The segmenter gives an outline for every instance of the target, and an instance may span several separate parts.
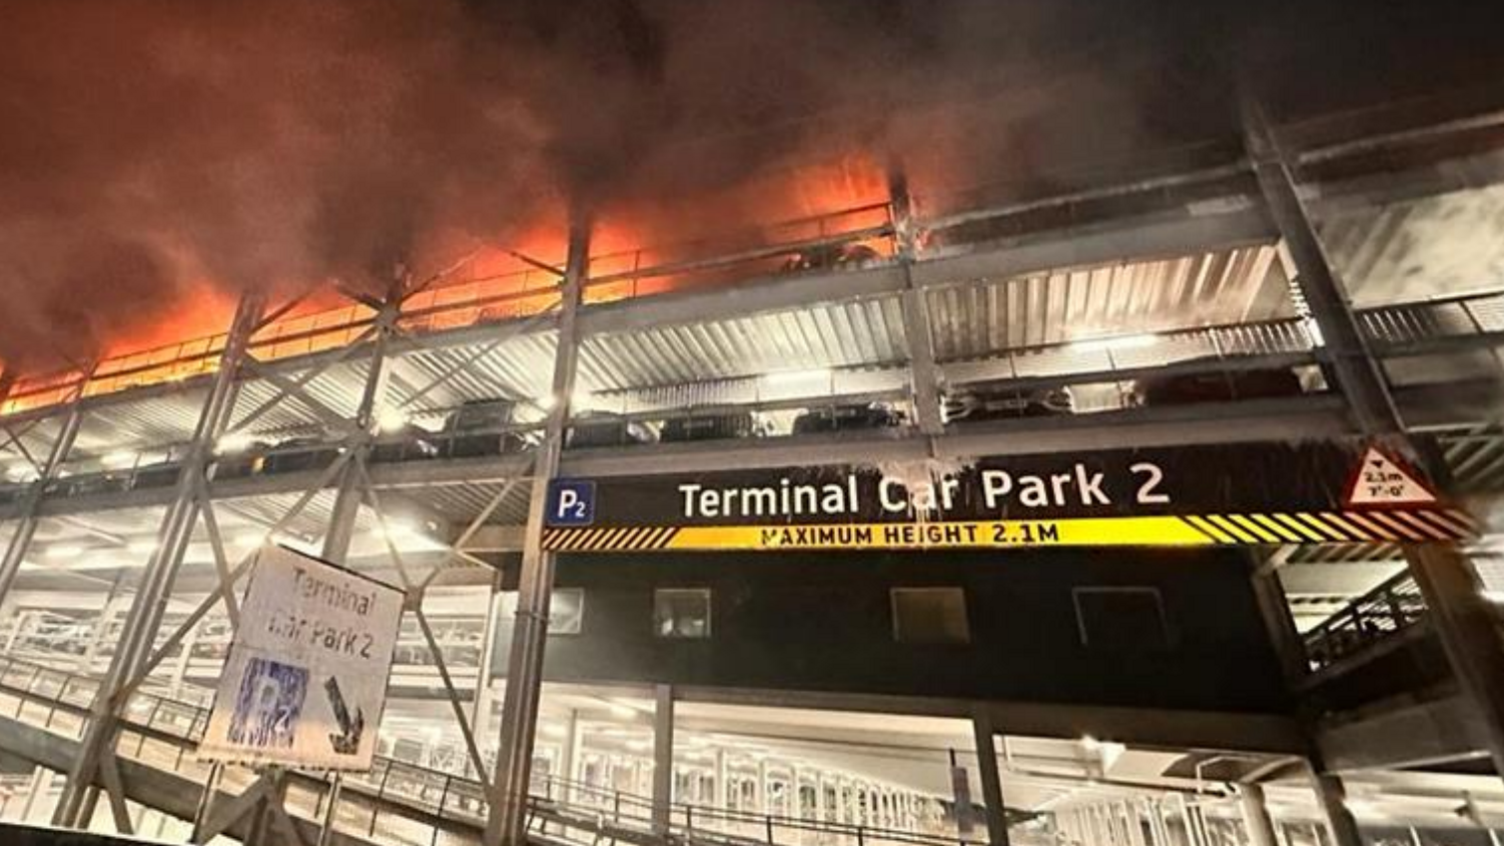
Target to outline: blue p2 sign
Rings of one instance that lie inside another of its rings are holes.
[[[550,486],[546,519],[547,525],[562,526],[587,526],[594,522],[595,506],[595,485],[594,481],[570,480],[554,480]]]

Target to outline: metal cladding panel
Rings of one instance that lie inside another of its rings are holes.
[[[1319,229],[1327,255],[1359,307],[1452,294],[1494,286],[1504,275],[1504,186],[1490,186],[1340,212],[1320,221]]]
[[[1268,278],[1274,255],[1273,247],[1261,246],[1217,251],[1168,259],[1049,272],[993,282],[965,283],[928,292],[937,359],[947,361],[984,357],[1008,349],[1064,342],[1089,337],[1138,333],[1236,321],[1245,317]]]
[[[190,440],[197,426],[207,394],[202,390],[192,389],[100,406],[90,410],[81,423],[76,449],[81,452],[100,452],[180,444]]]
[[[241,524],[263,530],[278,523],[302,496],[301,492],[226,499],[217,504],[217,511],[222,522],[237,521]],[[332,489],[318,492],[284,529],[285,535],[307,539],[317,539],[325,532],[334,504],[335,494]],[[366,509],[362,508],[357,515],[357,529],[370,529],[371,519]]]
[[[423,391],[428,391],[412,405],[419,409],[451,408],[467,400],[495,398],[532,398],[547,395],[552,372],[556,333],[550,331],[525,334],[510,338],[490,348],[497,339],[483,340],[461,347],[419,350],[396,359],[392,370],[391,397],[394,402],[401,403]],[[439,383],[429,390],[436,379]]]
[[[1455,489],[1463,493],[1496,493],[1504,491],[1504,429],[1496,424],[1490,424],[1467,431],[1438,436],[1444,456],[1453,477]]]
[[[462,528],[477,518],[506,486],[500,483],[490,484],[466,484],[436,485],[399,489],[404,497],[431,509],[457,526]],[[526,523],[530,494],[530,484],[520,483],[514,486],[485,522],[496,525],[522,525]]]
[[[778,371],[857,367],[901,360],[907,356],[900,303],[897,297],[870,297],[831,303],[814,303],[804,308],[688,324],[603,334],[586,338],[580,360],[581,387],[596,392],[732,378]]]

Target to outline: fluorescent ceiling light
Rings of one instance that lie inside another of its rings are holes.
[[[232,433],[221,437],[216,444],[216,452],[223,455],[238,453],[250,448],[255,441],[250,435],[243,433]]]
[[[1151,347],[1159,343],[1159,336],[1149,333],[1087,340],[1072,342],[1067,345],[1067,351],[1079,353],[1114,351],[1126,351]]]
[[[391,434],[401,431],[408,422],[408,416],[399,408],[385,408],[378,412],[376,419],[378,430],[385,434]]]
[[[782,371],[765,374],[761,377],[765,383],[771,386],[805,384],[811,382],[824,382],[830,380],[833,375],[833,371],[827,368],[806,370]]]

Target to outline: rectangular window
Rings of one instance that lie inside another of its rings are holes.
[[[697,639],[709,638],[711,634],[711,591],[707,589],[690,588],[655,589],[653,618],[655,634],[659,637],[670,638]]]
[[[583,588],[556,588],[551,595],[548,630],[548,635],[576,635],[581,632],[583,620],[585,593]],[[518,601],[518,593],[514,591],[503,593],[501,613],[504,620],[515,620]]]
[[[1171,647],[1171,636],[1159,590],[1152,587],[1080,587],[1072,589],[1081,643],[1090,648],[1128,651],[1165,649]]]
[[[962,588],[938,587],[934,588],[895,588],[890,591],[892,610],[893,635],[896,642],[923,644],[969,644],[970,636],[965,593]]]

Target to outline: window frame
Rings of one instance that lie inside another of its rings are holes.
[[[1162,590],[1156,585],[1078,585],[1072,587],[1071,593],[1079,644],[1082,648],[1094,650],[1127,651],[1153,651],[1170,650],[1176,648],[1176,636],[1167,612]],[[1087,594],[1146,594],[1152,596],[1158,617],[1161,640],[1158,644],[1141,648],[1135,647],[1114,649],[1107,644],[1091,644],[1080,598]]]
[[[912,646],[930,646],[953,647],[970,646],[973,642],[968,595],[964,586],[954,585],[925,585],[921,586],[889,586],[890,626],[892,642]],[[959,594],[962,627],[964,631],[964,638],[955,640],[946,639],[934,640],[905,638],[901,625],[900,598],[901,594]]]
[[[550,598],[549,626],[547,633],[549,637],[579,637],[583,632],[587,598],[586,591],[583,587],[557,587],[552,590]],[[575,627],[568,631],[557,631],[553,630],[554,610],[554,603],[558,596],[563,593],[578,594],[578,610]]]
[[[714,635],[713,590],[708,587],[684,586],[654,587],[652,597],[651,629],[655,639],[674,641],[691,641],[710,640]],[[686,634],[662,633],[659,624],[660,597],[672,594],[702,596],[704,600],[704,611],[705,629],[704,634],[699,636]]]

